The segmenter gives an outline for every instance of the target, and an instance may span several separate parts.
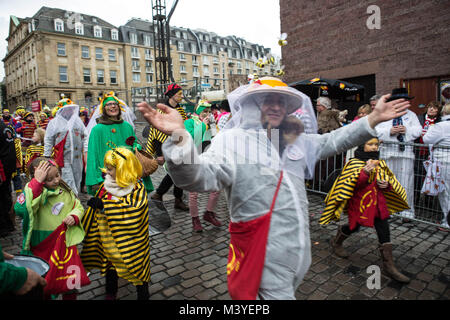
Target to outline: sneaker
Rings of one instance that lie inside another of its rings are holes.
[[[217,227],[223,226],[222,225],[222,224],[216,217],[215,213],[213,212],[206,211],[204,214],[203,219],[208,222],[212,224]]]
[[[450,227],[447,222],[448,221],[443,220],[440,227],[438,227],[439,230],[445,232],[450,232]]]
[[[196,232],[202,232],[203,229],[200,221],[199,217],[192,217],[193,230]]]

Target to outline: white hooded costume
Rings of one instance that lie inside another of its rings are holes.
[[[83,164],[82,155],[83,157],[83,147],[86,142],[87,138],[85,126],[79,115],[79,106],[72,104],[61,107],[57,112],[54,119],[51,120],[48,124],[44,140],[44,156],[49,157],[52,155],[53,147],[65,138],[67,132],[67,138],[64,147],[64,167],[61,168],[62,174],[62,179],[70,186],[74,193],[78,195],[82,178]]]
[[[295,299],[295,291],[301,282],[311,263],[311,251],[309,230],[308,203],[305,187],[304,178],[311,178],[317,160],[326,158],[363,143],[377,133],[370,128],[367,117],[327,134],[321,135],[308,133],[317,131],[317,124],[310,98],[274,78],[268,78],[268,86],[263,78],[256,82],[239,88],[229,94],[228,98],[233,116],[227,126],[214,137],[210,148],[202,154],[198,153],[191,138],[187,132],[181,132],[184,141],[178,145],[173,142],[178,140],[175,133],[164,143],[162,148],[170,176],[178,187],[193,192],[225,191],[232,223],[249,221],[262,216],[268,212],[282,171],[283,175],[278,194],[271,216],[261,280],[256,298],[269,299]],[[263,129],[260,107],[271,92],[284,99],[288,114],[299,108],[303,110],[302,115],[306,118],[304,132],[292,143],[282,147],[281,157],[277,147],[276,130],[272,135],[272,142],[268,139],[267,130]]]

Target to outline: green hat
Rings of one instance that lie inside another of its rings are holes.
[[[200,100],[195,110],[195,112],[198,116],[204,109],[208,108],[211,108],[211,104],[206,100]]]

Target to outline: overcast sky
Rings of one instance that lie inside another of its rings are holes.
[[[171,20],[172,26],[194,29],[200,28],[224,36],[234,35],[242,38],[250,42],[259,44],[272,49],[273,54],[280,56],[281,51],[277,43],[280,32],[280,17],[279,0],[179,0]],[[4,58],[6,54],[7,38],[9,30],[10,14],[22,18],[31,17],[43,6],[62,9],[96,16],[116,26],[124,25],[130,18],[134,17],[152,20],[151,0],[79,0],[75,1],[59,0],[0,0],[0,60]],[[175,0],[166,0],[167,15]],[[3,62],[0,61],[0,82],[4,76]]]

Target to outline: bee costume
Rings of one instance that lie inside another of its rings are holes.
[[[411,280],[399,271],[394,265],[388,218],[391,214],[399,212],[409,208],[405,190],[383,160],[379,161],[378,166],[369,173],[363,170],[366,165],[366,161],[372,161],[378,159],[379,155],[378,151],[368,152],[364,150],[365,144],[358,147],[355,153],[355,158],[350,159],[333,185],[325,200],[326,206],[319,221],[320,224],[327,224],[332,220],[339,220],[342,213],[347,213],[349,223],[339,227],[336,236],[330,240],[331,248],[336,255],[346,259],[349,255],[343,246],[343,242],[353,233],[358,232],[361,226],[375,227],[379,242],[379,251],[382,258],[384,271],[394,279],[405,284]],[[387,186],[379,186],[377,181],[384,181],[388,182]]]
[[[365,166],[366,162],[356,158],[352,158],[344,167],[340,175],[333,185],[325,200],[326,206],[319,221],[320,224],[328,224],[332,220],[339,221],[342,213],[347,213],[348,206],[348,201],[354,194],[356,183],[363,167]],[[387,166],[384,160],[380,160],[379,167],[376,172],[376,179],[381,180],[388,181],[392,188],[392,190],[384,193],[388,210],[392,214],[409,208],[409,207],[406,201],[406,193],[404,189],[391,171]],[[372,182],[375,177],[374,172],[368,180]]]
[[[150,279],[149,215],[148,209],[148,194],[142,181],[138,180],[143,171],[141,165],[132,152],[125,148],[117,148],[105,154],[105,165],[115,164],[116,172],[116,180],[107,174],[104,182],[100,187],[95,196],[88,201],[88,208],[82,220],[82,224],[86,233],[81,258],[86,270],[100,269],[102,275],[106,275],[107,293],[115,297],[117,290],[117,277],[125,279],[137,286],[138,299],[148,299],[148,283]],[[117,164],[118,160],[126,164]],[[130,171],[134,177],[129,178]]]

